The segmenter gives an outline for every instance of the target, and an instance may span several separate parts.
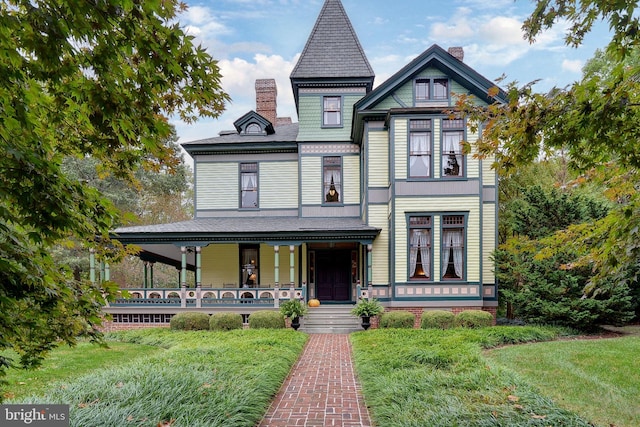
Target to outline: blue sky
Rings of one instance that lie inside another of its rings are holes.
[[[491,81],[506,74],[506,81],[517,81],[523,84],[538,79],[542,80],[534,87],[543,93],[554,86],[565,86],[580,78],[581,68],[598,47],[602,49],[609,39],[605,25],[599,24],[578,49],[565,46],[563,37],[566,26],[561,23],[551,30],[542,34],[533,45],[523,40],[521,28],[522,23],[532,10],[535,3],[528,1],[498,0],[341,0],[376,75],[375,86],[383,82],[408,62],[435,43],[442,47],[463,46],[465,53],[465,62]],[[173,120],[181,143],[216,136],[222,130],[234,129],[232,123],[250,110],[255,110],[254,81],[260,78],[275,78],[278,86],[278,116],[288,116],[297,122],[289,78],[325,0],[186,0],[189,9],[179,17],[180,23],[219,63],[223,75],[222,86],[232,99],[225,113],[217,119],[202,119],[192,125]]]

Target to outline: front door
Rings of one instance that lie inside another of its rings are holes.
[[[350,280],[351,274],[351,251],[347,250],[316,250],[316,267],[317,271],[316,284],[316,288],[317,298],[321,301],[351,301],[351,284]]]

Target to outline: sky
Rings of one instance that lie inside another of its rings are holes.
[[[504,83],[516,81],[523,84],[539,80],[534,89],[544,93],[553,87],[564,87],[579,79],[582,67],[598,48],[603,48],[610,38],[605,26],[600,22],[579,48],[567,47],[564,42],[565,24],[561,23],[539,36],[533,45],[524,40],[521,25],[534,8],[534,2],[517,0],[342,0],[343,5],[376,76],[374,87],[380,84],[433,44],[443,47],[463,46],[465,55],[463,61],[492,82],[505,75]],[[179,18],[181,26],[219,62],[224,90],[232,99],[221,116],[215,119],[204,118],[191,125],[172,118],[180,143],[218,136],[219,131],[233,129],[233,122],[255,108],[255,79],[275,78],[278,90],[278,116],[297,120],[289,76],[303,49],[325,0],[185,0],[189,8]]]

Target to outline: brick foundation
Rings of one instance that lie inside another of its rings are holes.
[[[423,307],[389,307],[384,309],[387,311],[405,311],[410,312],[415,315],[414,328],[418,329],[421,325],[421,320],[422,314],[426,309]],[[444,308],[441,310],[449,310],[456,315],[464,311],[469,310],[479,310],[486,311],[492,314],[493,318],[493,324],[496,325],[497,307],[454,307],[450,309]],[[379,324],[379,316],[374,319],[372,317],[371,328],[378,328]]]

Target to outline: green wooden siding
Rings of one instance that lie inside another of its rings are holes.
[[[482,241],[483,249],[483,261],[482,282],[490,284],[495,283],[494,263],[490,258],[497,245],[496,238],[496,206],[493,204],[485,204],[483,207],[483,219],[484,225]]]
[[[297,161],[288,161],[286,162],[263,162],[259,164],[259,206],[261,209],[298,208],[298,196],[299,192],[298,183],[298,165]]]
[[[390,275],[389,270],[390,257],[389,250],[389,215],[388,206],[384,205],[375,205],[369,207],[369,218],[368,225],[382,229],[381,233],[377,236],[373,243],[372,250],[372,285],[385,285],[389,284],[389,279]]]
[[[301,159],[301,185],[302,205],[313,205],[320,204],[322,200],[322,157],[316,156],[308,156]]]
[[[368,164],[368,185],[371,187],[389,187],[389,166],[388,131],[371,131],[368,135],[368,156],[367,160]]]
[[[196,193],[196,206],[198,210],[209,209],[237,209],[239,205],[239,175],[237,162],[230,162],[228,163],[198,163],[197,168]]]
[[[360,204],[360,156],[351,155],[349,156],[343,156],[343,184],[342,188],[343,196],[342,202],[346,204]]]
[[[393,127],[393,145],[395,161],[394,165],[395,169],[395,179],[403,180],[407,178],[408,172],[407,168],[408,158],[408,137],[407,132],[408,120],[403,118],[401,119],[395,119]]]
[[[363,94],[353,94],[343,95],[343,109],[342,113],[343,123],[343,127],[331,127],[323,128],[322,125],[323,106],[322,102],[324,94],[305,94],[300,96],[299,101],[299,126],[298,141],[348,141],[351,137],[351,130],[353,114],[353,105],[362,98]],[[332,96],[335,94],[326,94]]]

